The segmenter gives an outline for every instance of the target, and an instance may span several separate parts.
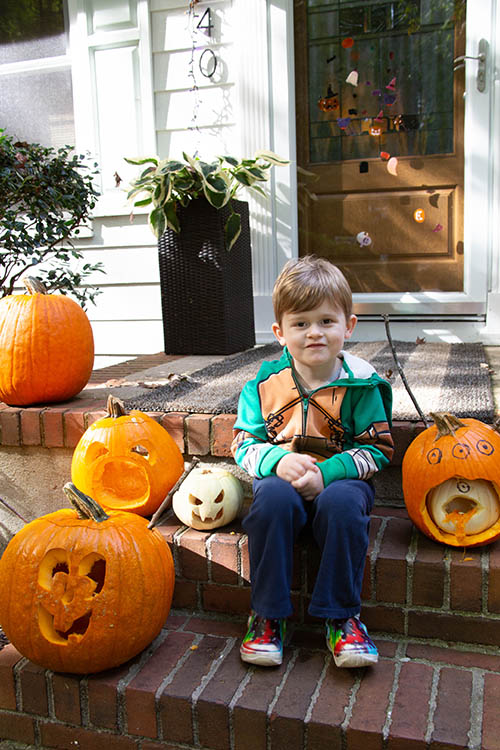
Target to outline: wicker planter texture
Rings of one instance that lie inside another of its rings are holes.
[[[230,251],[226,250],[224,239],[224,225],[232,210],[227,205],[218,211],[204,199],[199,199],[180,209],[181,232],[177,234],[168,228],[159,241],[159,261],[165,354],[229,354],[253,347],[255,342],[251,253],[248,203],[232,200],[233,207],[241,216],[241,234]]]

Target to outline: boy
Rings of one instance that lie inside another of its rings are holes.
[[[352,336],[357,320],[352,313],[352,292],[340,270],[325,259],[308,256],[287,262],[272,290],[275,321],[271,329],[285,351],[279,360],[263,363],[255,380],[248,382],[241,392],[232,450],[236,462],[254,478],[254,500],[242,526],[248,535],[252,592],[252,611],[240,650],[242,661],[265,666],[282,664],[285,618],[292,613],[290,594],[294,542],[308,521],[322,554],[308,613],[325,619],[327,644],[338,667],[356,667],[376,664],[379,654],[359,618],[362,578],[368,543],[369,519],[375,493],[369,478],[390,461],[394,449],[390,430],[392,395],[389,383],[379,377],[368,363],[342,350],[344,341]]]

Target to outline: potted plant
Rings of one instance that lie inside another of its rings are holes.
[[[228,354],[249,348],[255,344],[250,236],[248,205],[236,197],[244,187],[266,196],[261,184],[268,180],[271,167],[289,163],[270,151],[260,151],[251,159],[238,160],[231,156],[221,156],[211,163],[183,154],[183,160],[125,159],[129,163],[145,167],[132,183],[128,196],[136,206],[150,206],[149,223],[159,242],[159,260],[165,349],[165,353]]]

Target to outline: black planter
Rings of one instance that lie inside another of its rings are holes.
[[[188,207],[179,209],[181,232],[177,234],[168,228],[159,241],[159,261],[165,354],[229,354],[253,347],[255,342],[251,253],[248,206],[246,202],[232,201],[234,210],[241,215],[241,234],[230,251],[226,250],[224,238],[224,225],[232,210],[227,205],[218,211],[203,199],[190,202]]]

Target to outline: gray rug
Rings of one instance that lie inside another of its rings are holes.
[[[452,411],[456,416],[471,417],[490,423],[494,417],[494,404],[486,355],[482,344],[462,344],[395,342],[398,357],[415,398],[426,416],[433,411]],[[239,394],[245,382],[254,378],[263,359],[278,359],[282,348],[276,343],[265,345],[237,354],[192,373],[187,377],[153,389],[147,394],[127,402],[127,407],[148,411],[176,411],[192,413],[236,413]],[[418,421],[419,417],[397,371],[388,342],[381,341],[349,344],[345,347],[353,354],[368,360],[382,377],[386,377],[392,384],[394,397],[393,420]]]

